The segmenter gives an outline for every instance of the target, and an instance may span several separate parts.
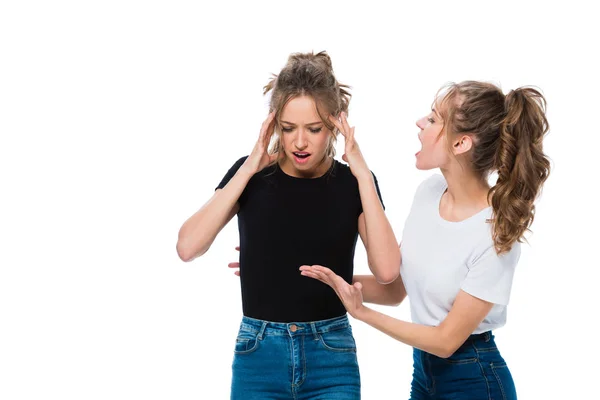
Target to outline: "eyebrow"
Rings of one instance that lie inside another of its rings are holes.
[[[316,121],[318,122],[314,122],[305,124],[306,126],[310,126],[320,124],[322,124],[322,121]],[[289,125],[296,126],[296,124],[286,121],[281,121],[281,122]]]
[[[434,109],[436,108],[432,108],[431,111],[435,113],[437,117],[438,116],[440,119],[441,117],[441,115]]]

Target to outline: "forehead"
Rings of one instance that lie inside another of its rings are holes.
[[[284,107],[281,114],[281,119],[290,122],[301,122],[308,123],[318,121],[320,121],[320,117],[314,99],[309,96],[297,96],[288,101]]]

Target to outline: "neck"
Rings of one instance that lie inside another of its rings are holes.
[[[490,188],[486,180],[479,177],[473,173],[464,169],[459,163],[454,163],[447,168],[440,168],[448,185],[447,191],[442,197],[440,204],[440,212],[450,219],[455,220],[461,220],[470,217],[485,208],[489,207],[488,197],[487,196]]]

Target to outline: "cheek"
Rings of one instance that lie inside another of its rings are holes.
[[[280,141],[283,146],[284,150],[288,150],[292,144],[293,140],[292,135],[288,133],[289,134],[282,133],[280,136]]]
[[[318,136],[317,136],[313,142],[316,150],[319,152],[324,152],[327,148],[328,143],[329,139],[329,135],[327,134],[323,134]]]

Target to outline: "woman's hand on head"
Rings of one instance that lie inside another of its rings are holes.
[[[363,175],[371,177],[371,173],[356,141],[354,135],[355,127],[350,127],[348,123],[346,113],[342,112],[338,119],[330,115],[329,119],[345,138],[345,152],[342,159],[349,164],[351,170],[354,176],[358,178]]]
[[[268,147],[271,139],[274,133],[275,123],[275,113],[274,111],[269,114],[267,118],[262,124],[258,139],[251,153],[241,168],[246,169],[248,173],[252,174],[252,175],[260,171],[272,163],[277,159],[277,154],[268,154]]]

